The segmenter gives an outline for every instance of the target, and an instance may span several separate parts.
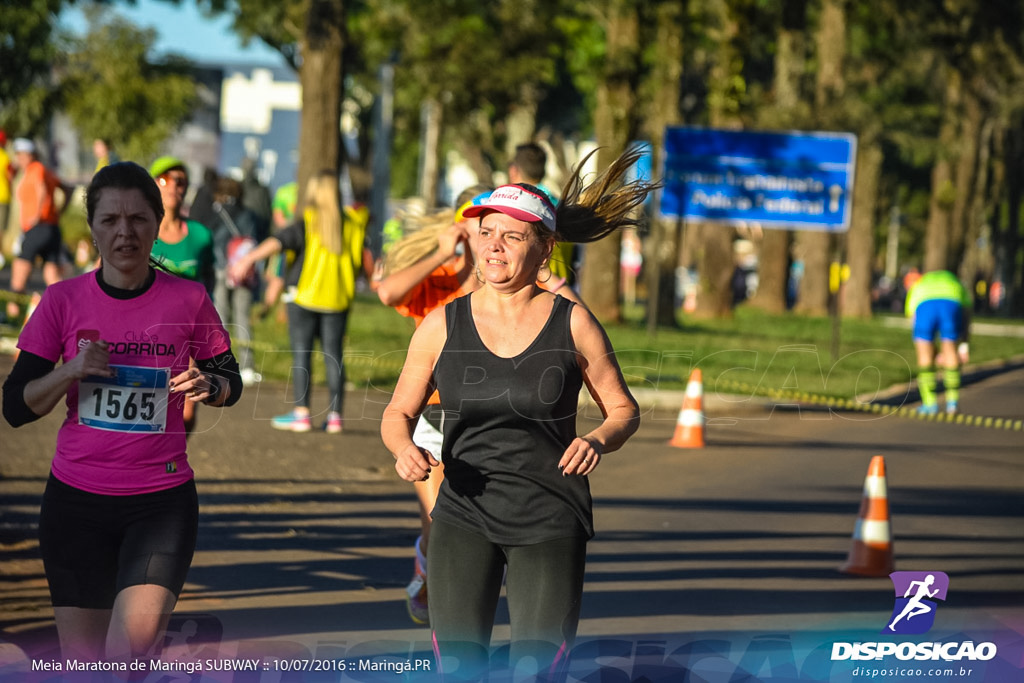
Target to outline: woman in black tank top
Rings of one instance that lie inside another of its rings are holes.
[[[466,217],[480,216],[476,261],[482,288],[428,315],[412,338],[405,366],[382,423],[382,438],[396,460],[396,471],[406,481],[422,481],[441,462],[411,441],[413,426],[429,395],[437,388],[443,412],[445,480],[432,514],[433,528],[428,557],[429,611],[437,662],[458,660],[460,677],[488,667],[491,630],[504,574],[512,635],[509,669],[531,656],[548,676],[565,670],[579,620],[587,540],[594,534],[588,478],[605,454],[620,448],[639,426],[639,414],[603,329],[589,311],[538,287],[556,240],[587,242],[636,223],[632,211],[654,187],[646,182],[621,183],[639,152],[624,153],[590,188],[582,189],[578,168],[563,191],[563,200],[557,210],[544,193],[527,184],[500,186],[483,204],[466,209]],[[584,381],[603,412],[604,420],[587,434],[576,435],[576,409]]]

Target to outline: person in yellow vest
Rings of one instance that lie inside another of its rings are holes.
[[[305,207],[301,219],[266,239],[230,267],[231,275],[239,278],[253,265],[285,249],[296,252],[296,262],[301,264],[287,308],[289,336],[293,357],[294,410],[273,418],[272,425],[275,429],[303,432],[312,431],[312,416],[310,404],[312,351],[315,340],[319,338],[325,363],[329,394],[329,401],[322,429],[328,433],[341,433],[345,375],[342,346],[346,328],[349,307],[355,293],[355,285],[362,263],[368,212],[350,206],[341,211],[337,172],[322,171],[309,180],[306,188]]]
[[[6,132],[0,128],[0,238],[5,237],[11,203],[11,183],[14,173],[10,157],[6,150],[7,138]],[[0,254],[0,267],[2,267],[3,254]]]

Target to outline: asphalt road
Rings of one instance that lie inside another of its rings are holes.
[[[894,590],[889,578],[857,578],[836,571],[849,551],[869,462],[874,455],[885,456],[896,570],[946,572],[951,584],[927,639],[992,640],[1001,648],[995,660],[971,663],[974,674],[930,679],[989,683],[1024,679],[1024,432],[782,406],[709,394],[705,399],[707,448],[690,450],[669,447],[677,410],[649,408],[639,432],[622,451],[608,456],[592,476],[597,534],[589,547],[583,612],[570,680],[853,681],[858,662],[830,662],[827,650],[837,640],[878,640],[893,608]],[[197,555],[170,631],[167,658],[258,659],[260,670],[197,671],[182,680],[402,680],[393,674],[358,669],[360,661],[417,662],[429,652],[429,631],[410,622],[403,602],[419,520],[410,486],[398,479],[377,432],[386,394],[372,391],[348,392],[343,435],[281,433],[270,429],[269,417],[284,410],[291,390],[280,384],[260,384],[230,410],[201,409],[199,430],[189,445],[200,493],[201,525]],[[60,418],[54,414],[18,430],[0,424],[0,677],[19,681],[30,662],[55,659],[51,610],[35,541],[37,508]],[[965,412],[1014,419],[1024,418],[1024,369],[992,375],[963,388]],[[494,638],[497,663],[509,634],[503,605]],[[280,666],[314,667],[327,660],[333,670],[295,675]],[[5,377],[11,360],[2,357],[0,375]],[[166,675],[151,671],[147,680],[167,680]]]

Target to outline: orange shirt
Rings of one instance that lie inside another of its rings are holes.
[[[429,313],[466,293],[462,291],[456,268],[447,263],[440,266],[414,288],[407,299],[406,303],[394,307],[403,316],[413,318],[417,327]]]
[[[59,183],[58,178],[44,166],[42,162],[37,160],[30,163],[26,168],[23,177],[17,190],[17,197],[21,207],[21,214],[22,230],[26,232],[39,223],[59,224],[59,214],[56,208],[54,195]]]

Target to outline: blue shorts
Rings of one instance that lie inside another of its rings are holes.
[[[914,341],[933,341],[937,333],[942,340],[956,341],[962,337],[963,329],[963,318],[961,305],[957,302],[950,300],[929,300],[918,305],[914,314],[913,337]]]

